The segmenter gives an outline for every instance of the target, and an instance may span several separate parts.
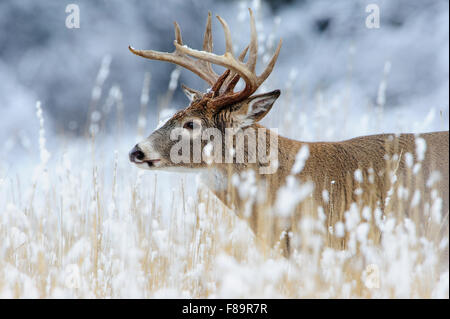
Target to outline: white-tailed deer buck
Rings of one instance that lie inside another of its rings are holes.
[[[212,190],[222,202],[241,216],[247,217],[253,230],[258,238],[266,218],[277,215],[277,193],[294,176],[299,183],[313,185],[313,190],[308,198],[314,207],[321,206],[326,214],[330,225],[343,218],[343,214],[353,202],[383,211],[387,205],[396,205],[404,212],[408,211],[408,205],[416,189],[420,190],[421,200],[425,202],[439,196],[442,200],[443,223],[447,223],[449,181],[449,131],[420,134],[385,134],[359,137],[339,142],[302,142],[276,135],[273,131],[266,130],[258,123],[270,110],[280,94],[279,90],[261,94],[253,95],[270,74],[277,60],[281,47],[281,40],[265,70],[258,76],[255,71],[258,47],[254,17],[250,9],[251,41],[238,58],[234,56],[230,30],[226,22],[217,16],[225,32],[226,51],[222,56],[212,53],[211,13],[208,16],[202,51],[192,49],[183,44],[179,27],[175,22],[175,52],[167,53],[129,48],[135,54],[149,59],[170,62],[192,71],[212,86],[206,93],[183,87],[190,100],[189,106],[176,114],[147,138],[135,146],[130,153],[130,160],[140,168],[164,170],[177,168],[194,169],[205,169],[213,174],[213,180],[208,182]],[[248,206],[248,197],[243,196],[235,179],[245,173],[251,172],[260,186],[256,194],[249,194],[253,199]],[[299,211],[297,206],[296,211],[281,222],[275,219],[270,225],[270,233],[272,243],[278,239],[281,231],[295,228]],[[212,129],[220,134],[205,134],[214,136],[214,161],[209,161],[204,157],[195,159],[195,145],[199,145],[203,152],[211,145],[211,139],[200,132]],[[274,162],[269,164],[276,167],[271,174],[261,174],[259,169],[268,166],[267,162],[254,154],[262,149],[265,156],[275,140],[276,148]],[[395,204],[396,191],[392,189],[395,184],[412,186],[403,205]],[[235,133],[250,129],[253,133],[244,134],[248,143],[239,143],[237,138],[228,143],[226,131],[231,129]],[[187,138],[190,143],[185,150],[188,160],[181,161],[172,157],[180,155],[177,145],[180,136]],[[297,154],[302,150],[308,156],[305,162],[295,167]],[[220,76],[212,69],[211,64],[225,67],[226,71]],[[245,83],[245,88],[237,92],[233,90],[241,78]],[[261,207],[270,208],[271,216],[261,214]],[[289,249],[289,235],[286,239],[285,248]],[[179,131],[178,138],[174,138],[173,131]],[[257,150],[249,145],[256,145]],[[248,60],[244,61],[248,52]]]

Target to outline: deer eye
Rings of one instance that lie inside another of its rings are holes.
[[[184,122],[183,128],[191,130],[193,130],[194,126],[194,125],[193,121],[189,121],[185,123]]]

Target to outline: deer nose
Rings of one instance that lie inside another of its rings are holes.
[[[136,144],[129,154],[129,160],[132,162],[136,163],[143,162],[141,161],[145,158],[145,154],[142,151],[137,144]]]

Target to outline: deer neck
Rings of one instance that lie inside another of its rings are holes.
[[[233,210],[242,206],[245,202],[251,198],[258,200],[258,196],[254,196],[253,192],[262,195],[264,200],[268,200],[271,205],[276,192],[284,183],[286,178],[290,172],[295,160],[295,155],[300,148],[304,143],[293,140],[283,137],[272,131],[267,130],[272,136],[272,142],[274,135],[277,140],[276,155],[276,163],[261,162],[256,156],[256,163],[244,163],[238,164],[234,163],[215,165],[201,173],[201,179],[216,196],[227,206]],[[270,148],[268,144],[270,141],[267,135],[264,141],[260,133],[256,133],[256,138],[266,143],[266,150]],[[267,171],[267,166],[277,164],[277,168],[269,174],[262,174],[262,172]],[[255,123],[253,126],[256,132],[260,129],[265,127]]]

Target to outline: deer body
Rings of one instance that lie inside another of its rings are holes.
[[[415,139],[414,134],[401,134],[397,137],[393,134],[382,134],[354,138],[346,141],[329,143],[308,143],[310,150],[310,157],[306,162],[304,170],[300,174],[300,179],[311,179],[315,185],[314,200],[327,206],[323,201],[322,190],[332,191],[342,196],[337,196],[328,204],[339,210],[347,210],[352,202],[357,200],[356,188],[361,188],[364,193],[370,193],[370,189],[374,187],[378,191],[374,195],[381,208],[383,208],[387,194],[391,186],[387,174],[389,170],[395,171],[398,179],[406,182],[409,169],[405,161],[405,154],[411,154],[417,163]],[[440,196],[444,200],[446,209],[448,209],[448,180],[449,176],[448,163],[448,132],[435,132],[418,135],[425,140],[428,147],[425,157],[421,164],[425,183],[433,170],[440,173],[441,177],[439,184]],[[393,167],[388,168],[386,156],[392,157],[397,155],[399,160],[392,160]],[[354,174],[356,170],[360,170],[362,175],[362,182],[355,181]],[[373,180],[371,181],[369,177],[372,170]]]
[[[361,199],[360,205],[384,208],[389,191],[392,185],[389,173],[394,170],[398,181],[410,190],[408,203],[413,195],[414,187],[418,187],[423,197],[423,203],[431,199],[431,188],[424,187],[433,172],[438,172],[440,177],[435,186],[439,196],[443,201],[443,213],[447,212],[449,207],[449,136],[448,131],[418,134],[383,134],[359,137],[339,142],[302,142],[279,136],[278,141],[278,155],[279,167],[275,175],[260,175],[262,185],[266,185],[263,206],[274,207],[279,189],[285,185],[287,177],[292,175],[292,168],[295,162],[296,155],[303,146],[307,146],[309,150],[309,155],[301,172],[293,175],[302,182],[312,182],[314,186],[310,199],[314,205],[323,207],[326,213],[334,212],[336,216],[335,221],[349,208],[351,204],[358,201],[358,188],[364,195]],[[221,201],[236,212],[240,216],[248,215],[251,228],[256,235],[259,231],[256,216],[259,210],[254,206],[252,211],[246,213],[246,202],[239,197],[239,186],[234,185],[228,180],[227,176],[239,175],[248,170],[253,170],[256,175],[259,167],[263,163],[254,165],[224,165],[214,168],[220,172],[215,174],[215,183],[209,183],[210,188]],[[419,137],[425,140],[427,147],[424,158],[420,163],[422,172],[419,177],[411,175],[412,169],[406,162],[404,154],[410,154],[414,163],[418,163],[415,140]],[[361,181],[356,181],[354,175],[358,169],[361,173]],[[391,162],[387,161],[387,156],[395,159]],[[403,207],[406,213],[409,207]],[[280,236],[276,233],[275,240]],[[325,199],[324,191],[328,194]],[[279,233],[285,229],[278,229]]]
[[[323,190],[330,192],[332,187],[337,192],[343,194],[353,194],[348,198],[339,198],[340,202],[333,202],[332,205],[348,209],[349,205],[356,199],[354,192],[358,187],[369,188],[374,184],[378,190],[377,199],[383,203],[390,185],[384,176],[384,171],[387,169],[385,155],[403,154],[410,153],[417,163],[417,158],[415,148],[415,134],[380,134],[360,137],[338,142],[302,142],[279,136],[279,167],[275,179],[271,176],[265,176],[272,181],[269,187],[273,196],[269,198],[272,205],[276,197],[276,192],[283,184],[289,175],[294,164],[296,155],[302,146],[308,146],[310,155],[306,161],[304,169],[296,175],[300,180],[313,182],[315,190],[313,194],[314,200],[323,205]],[[417,135],[427,142],[428,150],[422,163],[425,181],[429,178],[432,171],[438,171],[441,175],[438,189],[447,209],[449,186],[449,158],[448,153],[449,137],[448,130]],[[399,156],[397,174],[406,180],[408,167],[405,162],[405,158]],[[363,171],[366,181],[361,183],[356,183],[353,178],[354,172],[359,169]],[[248,166],[240,166],[232,165],[231,169],[233,173],[239,174],[249,168]],[[226,203],[222,187],[216,188],[211,184],[211,189]],[[228,167],[220,167],[220,178],[226,179]],[[372,170],[378,174],[373,174],[374,178],[372,184],[367,177]],[[223,180],[219,185],[226,185],[229,181]],[[348,183],[347,176],[351,176],[352,184]],[[236,206],[235,203],[229,203],[229,206]]]
[[[260,234],[262,208],[276,211],[279,192],[293,178],[300,183],[313,186],[312,192],[307,199],[313,207],[322,207],[333,225],[354,202],[383,210],[395,192],[392,188],[395,184],[411,187],[410,199],[414,189],[420,189],[423,202],[433,197],[433,189],[437,191],[437,195],[442,198],[444,215],[448,212],[449,172],[449,131],[420,134],[417,138],[414,134],[384,134],[360,137],[340,142],[320,142],[310,143],[297,141],[280,136],[266,129],[258,123],[270,110],[280,94],[278,90],[263,94],[253,95],[273,69],[281,47],[281,41],[268,65],[260,75],[256,76],[257,44],[255,23],[250,9],[251,41],[237,59],[233,56],[230,31],[225,21],[218,17],[225,33],[226,43],[226,54],[220,55],[212,54],[211,13],[208,17],[202,51],[193,50],[183,45],[180,29],[175,22],[175,51],[171,53],[130,49],[136,55],[155,60],[161,60],[177,64],[197,74],[212,87],[205,94],[183,86],[190,101],[189,106],[176,114],[147,138],[135,146],[130,153],[130,160],[141,168],[166,170],[175,168],[201,169],[212,173],[213,177],[206,179],[212,190],[223,203],[235,211],[238,215],[249,219],[250,225],[256,235]],[[276,170],[269,174],[260,174],[262,168],[269,164],[255,155],[264,146],[263,156],[271,149],[274,134],[276,142]],[[242,195],[239,184],[235,180],[251,171],[259,188],[250,197]],[[276,241],[282,231],[291,229],[299,215],[295,213],[281,222],[276,221],[271,241]],[[245,143],[239,144],[237,136],[230,146],[227,142],[227,132],[230,128],[234,132],[250,132]],[[210,162],[203,157],[197,161],[194,144],[204,151],[212,144],[215,161]],[[296,167],[297,154],[306,146],[309,154],[301,168]],[[213,71],[211,63],[226,67],[226,71],[220,76]],[[245,81],[245,88],[237,93],[233,91],[240,78]],[[178,160],[180,151],[186,155],[182,161]],[[435,179],[434,184],[427,186],[431,179]],[[243,150],[242,159],[236,154]],[[415,169],[422,174],[410,173]],[[177,138],[173,138],[174,132],[178,132]],[[182,140],[188,140],[188,144],[182,144]],[[248,60],[243,63],[248,52]],[[249,145],[258,145],[252,149]],[[402,207],[406,212],[409,207]]]

